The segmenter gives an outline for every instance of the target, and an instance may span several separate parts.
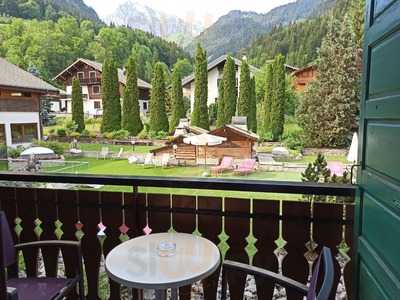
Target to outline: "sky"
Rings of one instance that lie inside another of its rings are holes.
[[[296,0],[130,0],[133,2],[137,2],[168,14],[174,15],[182,18],[183,19],[192,18],[207,23],[216,21],[221,16],[232,10],[254,11],[261,13],[265,13],[273,8],[290,2],[294,2]],[[101,17],[109,15],[116,9],[118,5],[129,0],[84,0],[85,4],[92,6]]]

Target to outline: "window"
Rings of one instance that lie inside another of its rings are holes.
[[[77,72],[77,75],[79,79],[84,79],[84,72]]]
[[[11,124],[12,143],[16,144],[17,143],[28,143],[33,141],[33,139],[37,139],[38,138],[37,125],[36,123],[30,123],[26,124]]]
[[[94,71],[90,71],[89,74],[89,78],[91,79],[95,79],[96,77],[96,72]]]
[[[0,124],[0,145],[5,144],[6,144],[5,129],[5,128],[4,124]]]
[[[100,86],[98,85],[94,85],[92,88],[93,94],[100,94]]]
[[[33,95],[29,92],[14,92],[10,94],[12,95],[10,96],[15,97],[28,97],[28,98],[32,96]]]
[[[143,109],[145,112],[148,108],[148,104],[147,101],[144,101],[142,107],[143,105]]]
[[[101,109],[101,102],[99,101],[94,101],[94,109]]]

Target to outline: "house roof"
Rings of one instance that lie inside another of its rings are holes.
[[[209,71],[210,71],[221,64],[225,62],[228,57],[228,55],[223,55],[209,63],[208,64],[207,68],[209,73]],[[194,73],[192,73],[192,74],[184,78],[183,77],[182,84],[184,86],[194,81]],[[236,66],[241,66],[242,62],[242,61],[234,57],[232,57],[234,61]],[[254,73],[258,72],[260,70],[259,69],[251,65],[249,65],[250,71]]]
[[[55,77],[54,76],[54,80],[56,80],[72,67],[78,63],[81,62],[88,65],[92,67],[100,72],[102,72],[102,64],[98,62],[87,59],[81,58],[80,58],[66,68]],[[123,70],[119,68],[118,69],[118,76],[119,82],[125,85],[126,85],[126,77]],[[138,79],[138,86],[142,88],[152,89],[151,88],[151,84],[139,78]]]
[[[0,86],[12,88],[18,88],[37,91],[41,93],[54,92],[58,93],[58,89],[41,79],[24,70],[2,58],[0,58]]]
[[[312,64],[308,65],[304,67],[293,72],[292,75],[295,75],[304,71],[311,69],[316,69],[317,67],[317,65],[315,64]]]
[[[237,133],[238,134],[246,137],[256,141],[259,139],[259,136],[256,134],[250,131],[246,130],[243,129],[233,125],[228,124],[223,127],[222,128],[224,128],[224,127],[229,129]],[[214,132],[219,130],[220,128],[216,128],[215,130],[211,131],[210,130],[210,134],[214,134]]]

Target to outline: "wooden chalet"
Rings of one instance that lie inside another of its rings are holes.
[[[303,92],[306,88],[308,84],[316,78],[317,72],[317,66],[314,64],[308,66],[293,72],[292,75],[294,78],[294,83],[296,91],[301,92]]]
[[[227,141],[217,146],[207,146],[207,158],[220,160],[225,156],[230,156],[236,159],[243,159],[252,158],[254,155],[254,145],[258,140],[258,136],[251,132],[232,125],[226,125],[217,129],[207,132],[212,135],[219,136],[227,138]],[[156,156],[160,156],[167,153],[174,157],[178,162],[195,163],[200,160],[203,160],[205,156],[205,147],[186,144],[182,140],[187,136],[183,135],[177,137],[170,141],[163,147],[151,150],[152,153]],[[197,135],[206,132],[205,131],[196,133]]]

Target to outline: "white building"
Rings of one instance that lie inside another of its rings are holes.
[[[31,74],[8,62],[8,61],[0,57],[0,144],[4,144],[10,147],[15,147],[19,145],[27,146],[35,139],[41,139],[40,105],[41,97],[49,95],[58,95],[58,89]]]
[[[224,55],[209,63],[207,68],[208,70],[208,105],[215,103],[218,99],[218,89],[219,83],[223,77],[223,69],[226,61],[229,55]],[[189,97],[191,104],[191,108],[193,109],[194,102],[195,80],[194,73],[182,79],[183,92],[184,96]],[[239,95],[240,72],[242,61],[236,58],[233,58],[235,64],[236,70],[236,84]],[[251,76],[253,76],[260,70],[252,65],[249,65]],[[285,64],[286,72],[290,73],[297,70],[295,67]]]
[[[88,59],[80,58],[57,75],[54,79],[62,83],[65,87],[66,95],[58,102],[52,102],[52,110],[57,113],[66,113],[70,114],[72,111],[71,99],[72,91],[72,82],[73,78],[77,78],[80,80],[84,102],[84,114],[91,117],[96,116],[101,116],[103,112],[103,108],[101,90],[101,84],[102,64]],[[140,112],[144,114],[149,110],[149,102],[151,85],[144,80],[138,79]],[[126,84],[126,77],[123,69],[118,69],[118,77],[120,85],[120,94],[123,95],[123,90]]]
[[[229,55],[224,55],[209,63],[208,66],[208,105],[215,103],[218,99],[218,86],[223,77],[223,69],[226,61]],[[184,96],[189,97],[191,104],[191,108],[193,109],[194,102],[195,80],[194,73],[182,79],[183,92]],[[236,71],[236,84],[239,94],[239,85],[240,69],[242,61],[233,57],[235,63]],[[254,76],[258,69],[250,65],[251,76]]]

